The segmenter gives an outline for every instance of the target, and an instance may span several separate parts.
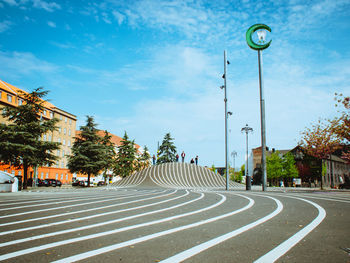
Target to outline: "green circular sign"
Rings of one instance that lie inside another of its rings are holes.
[[[262,50],[268,48],[271,43],[272,40],[265,44],[258,44],[253,41],[252,36],[254,33],[256,31],[260,29],[264,29],[270,32],[271,32],[271,28],[269,26],[262,24],[255,24],[248,29],[246,33],[246,40],[249,47],[255,50]]]

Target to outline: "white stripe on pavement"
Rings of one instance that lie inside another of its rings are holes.
[[[301,200],[306,202],[312,205],[317,208],[319,213],[318,215],[312,222],[285,241],[263,256],[256,260],[255,263],[267,263],[274,262],[277,260],[286,253],[312,231],[323,221],[326,216],[326,212],[322,207],[315,203],[311,201],[302,198],[286,196],[289,198],[292,198]]]
[[[109,252],[114,250],[146,241],[163,236],[184,230],[195,227],[205,224],[210,223],[229,216],[237,213],[236,211],[241,212],[253,206],[254,200],[247,197],[243,197],[249,199],[249,204],[242,208],[231,212],[226,214],[211,218],[190,224],[163,231],[138,238],[130,240],[117,244],[105,247],[87,252],[58,260],[51,263],[58,263],[75,262],[81,260],[101,254]]]
[[[214,246],[234,237],[259,225],[274,217],[278,214],[283,210],[283,206],[281,202],[275,198],[266,196],[266,197],[274,200],[277,204],[277,208],[273,212],[262,218],[249,224],[230,232],[216,238],[210,240],[199,245],[193,247],[180,253],[159,262],[164,263],[168,263],[181,262]],[[238,194],[236,195],[243,196]]]

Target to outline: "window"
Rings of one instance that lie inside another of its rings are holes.
[[[64,128],[64,134],[66,134],[66,128]]]
[[[63,143],[61,144],[65,145],[66,142],[64,138],[63,140]]]
[[[60,126],[58,129],[59,133],[63,132],[62,131],[62,128]]]
[[[46,179],[49,178],[49,173],[46,173]]]
[[[45,178],[44,177],[44,173],[42,171],[41,173],[41,179]]]
[[[60,116],[59,119],[62,120],[62,116]]]
[[[56,180],[58,180],[58,173],[56,173]]]
[[[71,136],[71,130],[69,128],[68,133],[68,135]]]
[[[61,180],[63,180],[63,174],[61,174]]]
[[[12,169],[11,174],[15,175],[15,171],[13,170]]]
[[[2,91],[0,91],[0,100],[2,96]]]
[[[23,105],[23,100],[21,99],[18,100],[18,104],[19,106]]]
[[[18,175],[21,175],[22,173],[22,171],[18,171]]]
[[[58,138],[57,141],[58,142],[60,143],[61,142],[61,138]]]
[[[68,181],[68,174],[66,174],[66,181]]]
[[[62,161],[61,164],[61,168],[64,168],[64,161]]]
[[[71,141],[69,139],[68,141],[68,145],[70,148],[71,144]]]
[[[46,116],[47,112],[46,110],[43,110],[43,115]]]
[[[65,117],[65,123],[67,123],[67,117]]]
[[[70,118],[69,120],[69,124],[71,125],[72,124],[72,120]]]
[[[8,102],[12,102],[12,96],[8,94],[7,95],[7,100]]]
[[[60,150],[57,150],[57,156],[60,156]]]
[[[63,149],[62,151],[62,157],[66,156],[65,155],[65,151]]]

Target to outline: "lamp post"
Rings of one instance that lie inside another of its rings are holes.
[[[248,134],[249,132],[253,132],[253,129],[246,124],[246,126],[241,129],[242,134],[243,132],[246,133],[246,165],[245,169],[246,181],[246,190],[251,190],[251,179],[249,175],[248,164]]]
[[[246,39],[248,46],[254,50],[258,51],[259,78],[260,96],[260,104],[261,126],[261,133],[262,155],[262,161],[261,159],[262,167],[262,180],[263,178],[262,187],[262,191],[266,191],[267,182],[266,163],[266,135],[265,112],[265,108],[264,89],[263,84],[262,61],[262,51],[270,46],[272,40],[266,43],[265,42],[266,30],[271,32],[271,28],[269,26],[262,24],[255,24],[248,29],[246,33]],[[259,40],[259,44],[254,42],[252,38],[253,33],[258,30],[260,30],[257,32]]]
[[[232,151],[231,154],[232,159],[233,157],[233,169],[235,173],[235,157],[237,156],[237,152],[236,151]]]
[[[224,73],[222,77],[223,77],[224,81],[224,85],[219,88],[224,89],[224,94],[225,112],[225,167],[226,185],[226,190],[229,190],[229,185],[228,166],[228,148],[227,129],[228,128],[227,121],[228,117],[227,106],[227,84],[226,65],[230,63],[227,61],[226,54],[226,50],[224,50]]]

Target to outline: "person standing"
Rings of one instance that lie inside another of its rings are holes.
[[[176,154],[176,162],[180,161],[179,160],[179,156],[180,155]]]
[[[154,166],[156,162],[156,158],[154,154],[152,158],[153,162],[153,164]]]
[[[182,159],[182,163],[184,163],[185,157],[185,155],[184,150],[181,154]]]
[[[195,158],[195,162],[197,166],[198,164],[198,154]]]

